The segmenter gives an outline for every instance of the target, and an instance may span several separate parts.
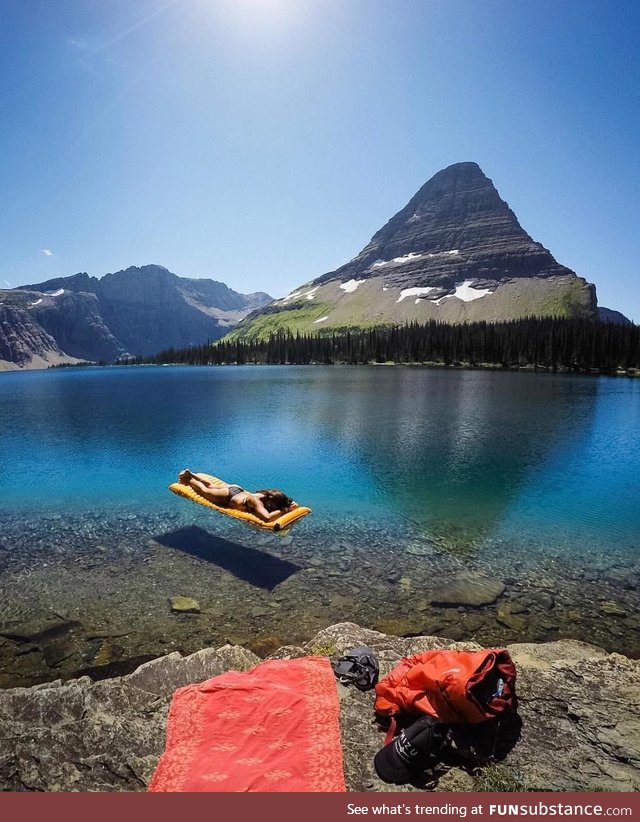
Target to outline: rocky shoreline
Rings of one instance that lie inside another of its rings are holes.
[[[145,663],[129,675],[96,681],[88,677],[0,691],[0,789],[7,791],[144,791],[164,747],[167,709],[175,688],[232,670],[247,670],[260,662],[260,658],[245,648],[228,645],[220,648],[208,648],[184,657],[178,651]],[[640,662],[576,640],[561,640],[543,644],[519,643],[508,646],[518,671],[519,715],[522,721],[519,739],[503,760],[477,770],[465,764],[441,766],[429,788],[439,791],[468,791],[475,790],[634,791],[640,788]],[[373,757],[384,741],[373,717],[373,693],[339,686],[345,777],[348,791],[416,790],[410,786],[392,787],[378,780],[373,767]],[[435,648],[477,649],[477,644],[433,636],[403,638],[361,628],[353,623],[342,623],[323,629],[305,646],[283,646],[269,658],[290,658],[311,654],[336,657],[358,644],[368,644],[377,652],[383,676],[401,657]]]
[[[193,522],[191,509],[178,511],[57,514],[0,516],[0,570],[6,595],[0,604],[0,688],[26,687],[57,679],[102,679],[129,674],[142,663],[178,650],[185,656],[205,647],[240,644],[263,659],[283,645],[303,645],[321,630],[338,621],[370,626],[381,633],[407,637],[433,635],[494,646],[523,642],[539,643],[562,639],[585,639],[593,644],[635,658],[640,657],[640,616],[637,611],[638,565],[624,545],[587,561],[572,556],[561,541],[478,539],[466,527],[438,536],[420,534],[417,528],[353,517],[336,529],[317,518],[294,535],[282,537],[245,532],[241,542],[232,527],[217,522],[215,534],[204,516]],[[198,613],[174,612],[169,601],[180,594],[198,601]]]

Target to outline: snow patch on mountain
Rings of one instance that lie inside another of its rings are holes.
[[[404,300],[405,298],[415,296],[425,296],[434,290],[438,290],[434,287],[412,287],[414,288],[403,289],[400,293],[400,297],[395,301],[398,303]]]
[[[358,287],[361,284],[366,281],[364,279],[360,280],[350,279],[352,280],[340,284],[340,289],[344,290],[345,292],[350,293],[354,292]]]
[[[380,259],[376,260],[371,266],[372,269],[375,268],[392,265],[397,265],[418,259],[423,257],[426,255],[418,253],[412,252],[409,254],[393,258],[387,261]]]
[[[456,284],[455,293],[431,301],[439,305],[445,300],[450,298],[455,297],[465,302],[468,302],[476,300],[494,292],[490,289],[479,289],[472,286],[473,280],[465,280],[460,284]]]

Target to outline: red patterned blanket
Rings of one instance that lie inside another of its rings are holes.
[[[173,696],[168,719],[166,748],[148,787],[148,791],[187,792],[217,791],[234,792],[263,791],[318,792],[345,792],[339,724],[339,704],[335,679],[329,660],[323,657],[307,657],[293,660],[267,660],[246,673],[232,671],[204,682],[178,689]]]

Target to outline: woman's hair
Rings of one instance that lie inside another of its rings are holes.
[[[260,489],[254,493],[263,495],[262,502],[268,512],[272,512],[278,510],[287,510],[291,505],[293,500],[281,491],[277,489]]]

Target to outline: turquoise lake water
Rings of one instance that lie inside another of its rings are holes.
[[[247,643],[307,640],[317,627],[346,619],[390,629],[389,620],[415,634],[430,629],[491,642],[573,635],[628,652],[638,635],[636,608],[640,523],[640,381],[628,379],[397,367],[243,367],[92,368],[0,374],[0,586],[6,606],[0,610],[0,626],[63,615],[98,634],[128,630],[102,657],[111,663],[232,638]],[[166,487],[185,465],[251,488],[280,487],[314,511],[284,538],[266,535],[170,495]],[[0,645],[0,670],[8,681],[47,678],[93,666],[92,652],[76,636],[74,650],[53,666],[34,653],[15,655],[15,641],[5,638]],[[469,572],[500,579],[507,587],[498,600],[483,607],[433,607],[436,592]],[[177,592],[197,596],[204,613],[190,618],[167,611],[167,597]]]

